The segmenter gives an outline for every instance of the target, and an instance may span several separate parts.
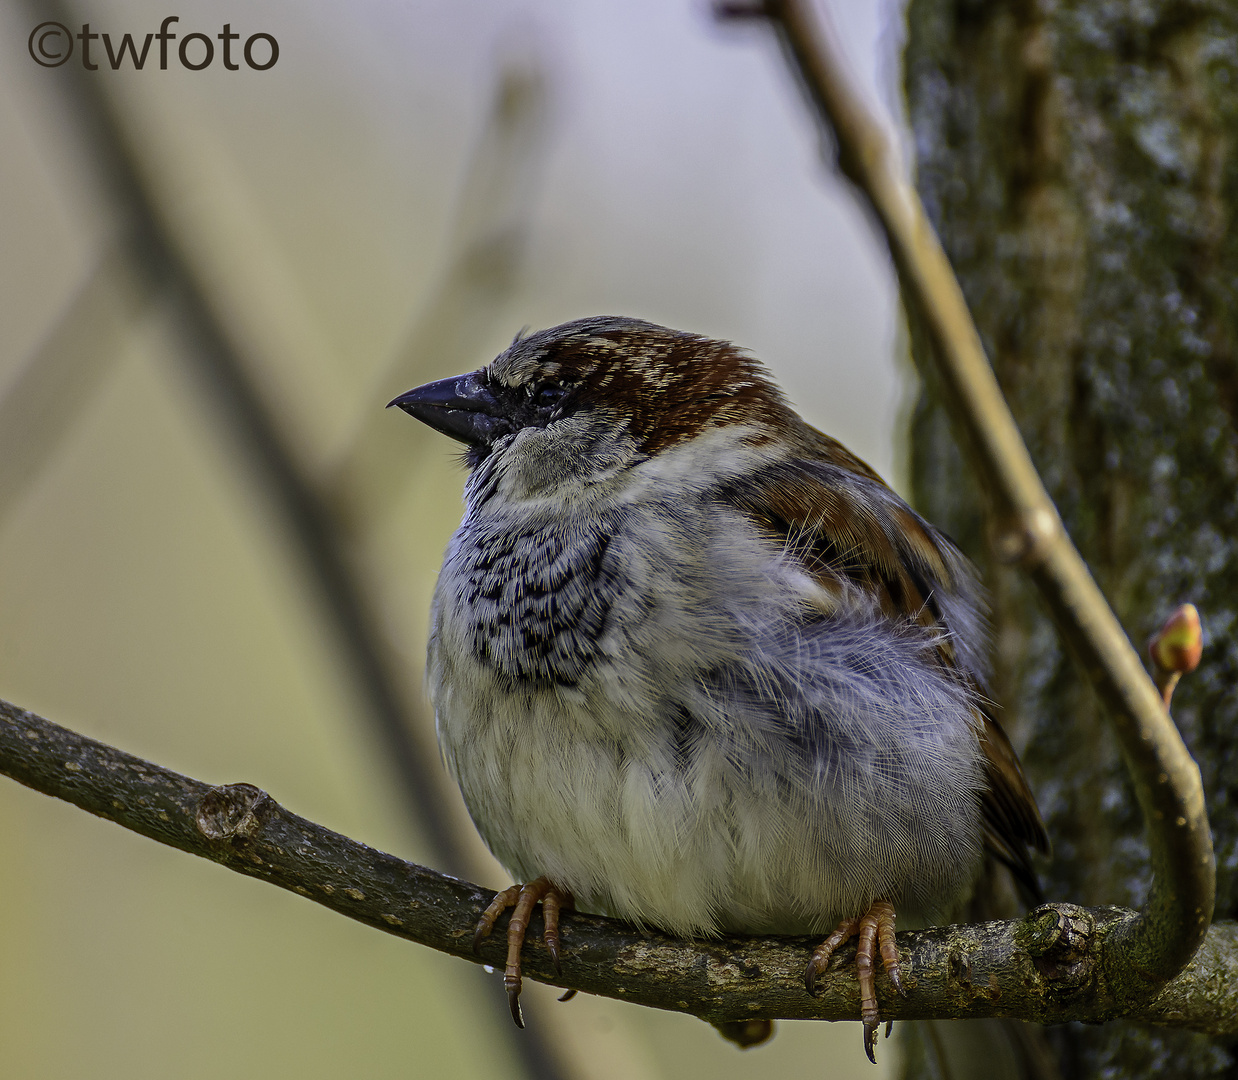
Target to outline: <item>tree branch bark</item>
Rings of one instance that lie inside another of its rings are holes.
[[[53,724],[0,700],[0,772],[38,791],[57,797],[151,839],[284,888],[366,925],[464,959],[502,967],[506,950],[500,934],[472,954],[472,928],[494,893],[368,847],[285,810],[262,790],[246,783],[213,787]],[[1214,926],[1193,962],[1149,1001],[1133,1003],[1110,974],[1137,912],[1060,904],[1041,907],[1022,920],[936,928],[897,935],[909,994],[902,999],[882,980],[882,1017],[896,1019],[1008,1016],[1048,1023],[1078,1020],[1098,1022],[1122,1016],[1218,1034],[1238,1033],[1238,923]],[[539,981],[717,1021],[750,1019],[859,1019],[859,993],[853,970],[853,948],[841,950],[816,999],[803,990],[804,972],[816,938],[722,938],[692,943],[595,916],[568,912],[562,925],[562,976],[556,974],[544,948],[530,943],[523,960],[526,975]]]

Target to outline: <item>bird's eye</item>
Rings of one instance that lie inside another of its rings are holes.
[[[534,402],[538,408],[551,408],[559,403],[566,391],[564,387],[553,383],[547,383],[536,389],[533,395]]]

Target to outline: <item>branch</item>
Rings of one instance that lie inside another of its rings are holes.
[[[446,259],[403,341],[369,385],[368,400],[384,402],[425,378],[428,362],[440,373],[473,368],[522,278],[533,225],[535,197],[541,189],[554,95],[549,65],[539,52],[521,49],[507,56],[501,66],[487,121],[459,186],[460,198],[449,227]],[[352,533],[360,534],[400,500],[397,496],[409,486],[411,447],[420,434],[404,424],[374,422],[368,413],[323,483]]]
[[[494,893],[367,847],[285,810],[261,790],[246,783],[213,787],[80,735],[0,700],[0,772],[36,790],[57,797],[151,839],[291,891],[366,925],[464,959],[503,967],[505,944],[497,934],[471,953],[472,929]],[[899,933],[898,940],[910,993],[904,999],[883,987],[883,1017],[897,1019],[1008,1016],[1048,1023],[1076,1020],[1099,1022],[1122,1016],[1218,1034],[1238,1034],[1238,923],[1214,926],[1194,962],[1151,1001],[1132,1006],[1110,974],[1137,912],[1050,904],[1020,920]],[[816,999],[804,992],[803,975],[816,938],[724,938],[695,943],[638,931],[616,921],[572,912],[564,916],[562,974],[556,976],[545,949],[531,944],[524,958],[525,974],[540,981],[720,1022],[751,1019],[858,1019],[859,1004],[852,949],[841,950]]]
[[[1130,1000],[1147,999],[1186,965],[1206,936],[1215,902],[1215,864],[1199,769],[1187,751],[1139,657],[1075,549],[1039,477],[998,384],[956,278],[915,189],[906,176],[891,131],[872,115],[860,94],[847,81],[838,48],[807,0],[769,0],[761,7],[720,6],[722,16],[767,16],[778,30],[788,58],[823,122],[836,136],[839,167],[867,199],[884,230],[907,303],[920,312],[933,344],[934,362],[963,447],[992,502],[996,553],[1006,561],[1021,563],[1044,597],[1059,631],[1077,655],[1114,725],[1143,813],[1151,854],[1153,881],[1147,908],[1110,931],[1125,947],[1109,951],[1107,977]]]
[[[276,409],[262,392],[234,332],[213,301],[199,266],[169,221],[118,102],[101,81],[73,64],[56,70],[56,84],[65,95],[99,185],[116,218],[120,247],[130,267],[139,296],[162,294],[174,305],[185,354],[260,482],[264,494],[302,558],[303,572],[316,585],[325,620],[335,634],[373,732],[394,772],[409,815],[439,862],[458,865],[465,857],[444,800],[436,798],[438,775],[421,751],[413,730],[426,730],[417,698],[409,693],[401,675],[402,661],[384,630],[376,595],[367,586],[351,547],[353,539],[337,504],[319,483]],[[509,1043],[525,1075],[565,1079],[572,1071],[538,1031],[529,1031]],[[80,25],[72,0],[26,0],[34,22],[51,21],[67,26]],[[498,994],[493,1005],[507,1010]]]
[[[217,416],[227,424],[302,557],[307,576],[317,585],[327,621],[335,633],[374,731],[400,781],[399,786],[413,821],[422,829],[437,858],[448,864],[458,858],[450,826],[430,793],[436,788],[411,734],[417,706],[402,689],[398,663],[382,631],[381,620],[355,566],[330,507],[277,414],[260,391],[225,319],[211,302],[196,265],[167,220],[117,104],[99,80],[72,64],[57,70],[57,85],[66,95],[100,185],[118,222],[119,246],[141,295],[160,290],[176,306],[176,325],[185,342],[187,356],[218,405]],[[54,0],[28,0],[34,17],[72,26],[80,24],[73,5]]]
[[[0,521],[4,520],[67,435],[72,432],[107,376],[114,370],[128,340],[131,326],[152,297],[134,286],[122,244],[113,243],[106,247],[48,332],[0,394]]]

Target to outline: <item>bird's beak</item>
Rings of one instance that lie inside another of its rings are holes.
[[[388,407],[395,406],[439,431],[461,442],[476,446],[489,446],[498,438],[512,430],[512,425],[504,413],[503,407],[478,373],[474,372],[426,384],[408,391],[389,402]]]

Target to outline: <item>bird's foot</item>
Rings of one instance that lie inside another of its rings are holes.
[[[518,884],[498,893],[482,915],[475,930],[473,942],[474,952],[479,952],[481,943],[492,931],[498,919],[507,908],[513,908],[507,932],[507,957],[504,982],[512,1017],[518,1027],[524,1027],[519,1003],[522,981],[520,956],[533,909],[538,902],[542,902],[544,925],[543,940],[549,952],[556,971],[561,972],[559,917],[561,909],[572,907],[573,901],[570,893],[555,886],[545,877],[540,877],[524,885]]]
[[[868,1059],[875,1064],[875,1047],[879,1018],[875,989],[875,958],[879,951],[886,972],[896,991],[905,996],[895,936],[895,913],[893,905],[888,901],[878,899],[862,917],[842,921],[835,930],[813,953],[805,974],[805,984],[809,994],[815,994],[817,978],[827,970],[831,957],[838,947],[855,935],[859,938],[856,951],[856,967],[860,990],[864,1045]],[[887,1038],[892,1026],[891,1022],[886,1029]]]

